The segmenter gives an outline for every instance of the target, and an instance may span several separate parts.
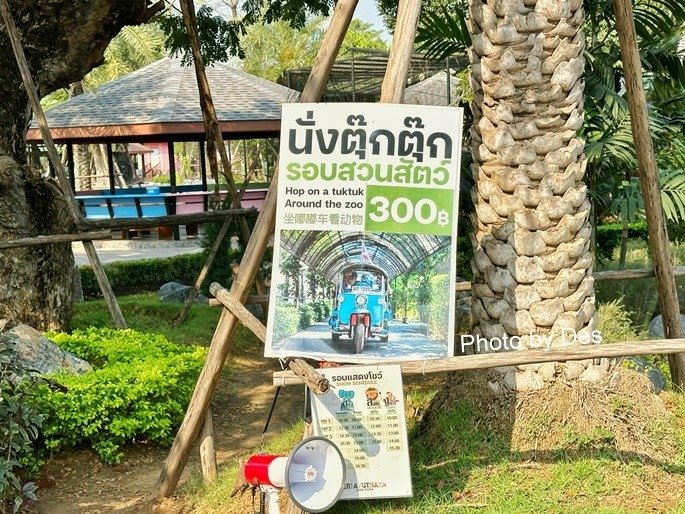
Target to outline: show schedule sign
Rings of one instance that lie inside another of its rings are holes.
[[[286,255],[282,250],[284,241],[299,231],[358,234],[363,248],[370,240],[369,234],[405,234],[416,239],[418,245],[422,237],[429,236],[440,239],[442,247],[450,248],[445,260],[450,290],[444,301],[446,335],[454,331],[454,283],[456,279],[456,226],[462,129],[462,110],[457,108],[409,105],[338,103],[333,104],[284,104],[283,109],[280,148],[276,232],[269,320],[265,356],[303,356],[341,362],[375,362],[379,360],[435,358],[453,354],[453,338],[446,336],[441,341],[415,342],[416,351],[395,355],[391,351],[375,352],[373,344],[367,344],[365,350],[347,355],[337,349],[328,350],[325,339],[332,336],[321,332],[321,344],[310,341],[312,334],[294,334],[285,340],[276,325],[283,320],[283,312],[276,312],[292,280],[283,266],[289,257],[303,258],[302,267],[307,268],[306,255]],[[300,305],[302,298],[295,299],[291,290],[289,302]],[[389,347],[399,336],[390,330]],[[393,305],[393,317],[398,314],[399,305]]]
[[[342,499],[357,499],[403,497],[412,496],[412,489],[401,371],[398,365],[377,366],[349,366],[319,370],[329,381],[333,387],[324,395],[312,395],[313,432],[330,440],[340,448],[346,464],[346,482],[343,488]]]

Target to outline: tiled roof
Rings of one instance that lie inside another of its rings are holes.
[[[163,58],[139,70],[104,85],[92,93],[84,93],[46,112],[50,128],[149,124],[154,123],[203,122],[194,67],[181,65],[180,59]],[[247,121],[280,120],[282,103],[296,101],[298,92],[222,64],[218,63],[206,68],[206,72],[219,121]]]

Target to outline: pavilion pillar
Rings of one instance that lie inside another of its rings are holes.
[[[70,141],[66,143],[66,163],[68,175],[69,182],[73,192],[77,191],[76,190],[75,179],[75,170],[73,148],[73,143]]]
[[[175,158],[174,149],[174,141],[168,141],[169,174],[170,186],[170,193],[177,193]],[[176,213],[176,197],[172,195],[168,199],[168,214],[172,215]],[[180,236],[179,225],[173,225],[173,234],[174,240],[179,240]]]
[[[208,192],[207,167],[206,150],[206,146],[204,140],[200,140],[199,143],[200,167],[201,167],[201,179],[203,192]],[[208,210],[208,195],[203,195],[203,210],[206,211]]]
[[[106,146],[108,175],[110,194],[114,195],[116,191],[115,190],[114,161],[113,158],[113,149],[111,143],[107,143]]]

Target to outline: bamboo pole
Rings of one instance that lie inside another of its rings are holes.
[[[184,23],[189,39],[200,97],[200,102],[205,126],[206,138],[215,142],[222,164],[223,169],[227,182],[227,191],[234,209],[239,209],[241,205],[241,197],[238,193],[232,173],[231,165],[219,127],[218,121],[200,49],[200,42],[197,30],[197,23],[194,4],[193,0],[180,0],[181,9]],[[247,244],[250,237],[250,231],[246,220],[242,217],[236,217],[243,243]],[[255,284],[259,295],[264,294],[266,290],[260,277],[257,273]],[[192,289],[186,301],[187,309],[189,309],[199,289]],[[210,267],[216,252],[207,256],[208,267]],[[210,159],[210,167],[217,166],[216,159]],[[225,223],[224,237],[230,221],[228,219]],[[211,169],[212,174],[218,177],[218,170]]]
[[[631,356],[674,353],[685,351],[685,339],[663,339],[659,340],[637,341],[607,344],[575,345],[560,349],[498,352],[433,359],[422,361],[401,361],[391,363],[400,365],[403,374],[422,374],[470,370],[551,362],[562,362],[601,358],[613,358]],[[273,387],[303,384],[302,379],[292,371],[273,372]]]
[[[380,103],[402,103],[408,75],[421,8],[421,0],[401,0],[398,5],[398,9],[395,29],[387,64],[386,72],[382,85]]]
[[[266,340],[266,327],[251,313],[247,310],[242,302],[218,283],[215,282],[210,285],[210,291],[215,298],[221,302],[223,306],[238,318],[242,324],[257,336],[257,337],[263,344]]]
[[[162,469],[156,485],[156,495],[162,497],[168,497],[174,492],[188,458],[193,443],[198,435],[213,392],[220,377],[223,366],[230,349],[230,345],[237,318],[228,309],[223,309],[202,371],[199,377],[183,421],[179,429]],[[274,230],[278,173],[277,168],[274,173],[266,199],[244,253],[239,270],[230,290],[233,295],[244,302],[249,292],[250,286],[258,271],[261,259]],[[308,81],[316,81],[317,86],[304,87],[308,94],[302,93],[300,102],[314,102],[319,99],[331,68],[341,44],[352,17],[358,0],[338,0],[332,18],[316,58]]]
[[[646,100],[642,82],[642,74],[640,57],[634,23],[631,0],[614,0],[614,9],[624,71],[632,129],[636,152],[641,189],[648,228],[650,248],[654,264],[660,309],[663,319],[665,338],[680,338],[683,334],[680,319],[680,311],[675,280],[671,265],[670,246],[660,199],[659,176],[650,131]],[[669,364],[673,385],[680,389],[685,389],[685,353],[669,355]]]
[[[214,435],[212,414],[211,409],[208,408],[203,425],[201,434],[200,453],[201,465],[203,478],[203,482],[207,484],[216,481],[217,475],[217,461],[214,442]]]
[[[48,126],[22,45],[21,40],[9,8],[8,0],[0,0],[0,10],[13,50],[18,67],[44,142],[47,148],[49,159],[55,171],[70,214],[74,222],[78,226],[82,220],[82,216],[76,205],[73,192],[71,188],[50,133]],[[98,256],[92,241],[85,240],[83,244],[100,287],[114,321],[116,327],[121,329],[128,328],[110,284]]]
[[[108,239],[111,239],[111,233],[107,231],[105,232],[82,232],[69,234],[47,235],[43,235],[26,238],[21,238],[9,241],[0,242],[0,249],[6,249],[23,247],[36,246],[59,243]]]

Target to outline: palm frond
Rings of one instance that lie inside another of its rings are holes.
[[[464,13],[459,11],[448,13],[444,6],[438,11],[425,11],[417,31],[416,40],[419,51],[424,52],[429,59],[441,60],[457,53],[463,53],[470,45],[470,37]]]

